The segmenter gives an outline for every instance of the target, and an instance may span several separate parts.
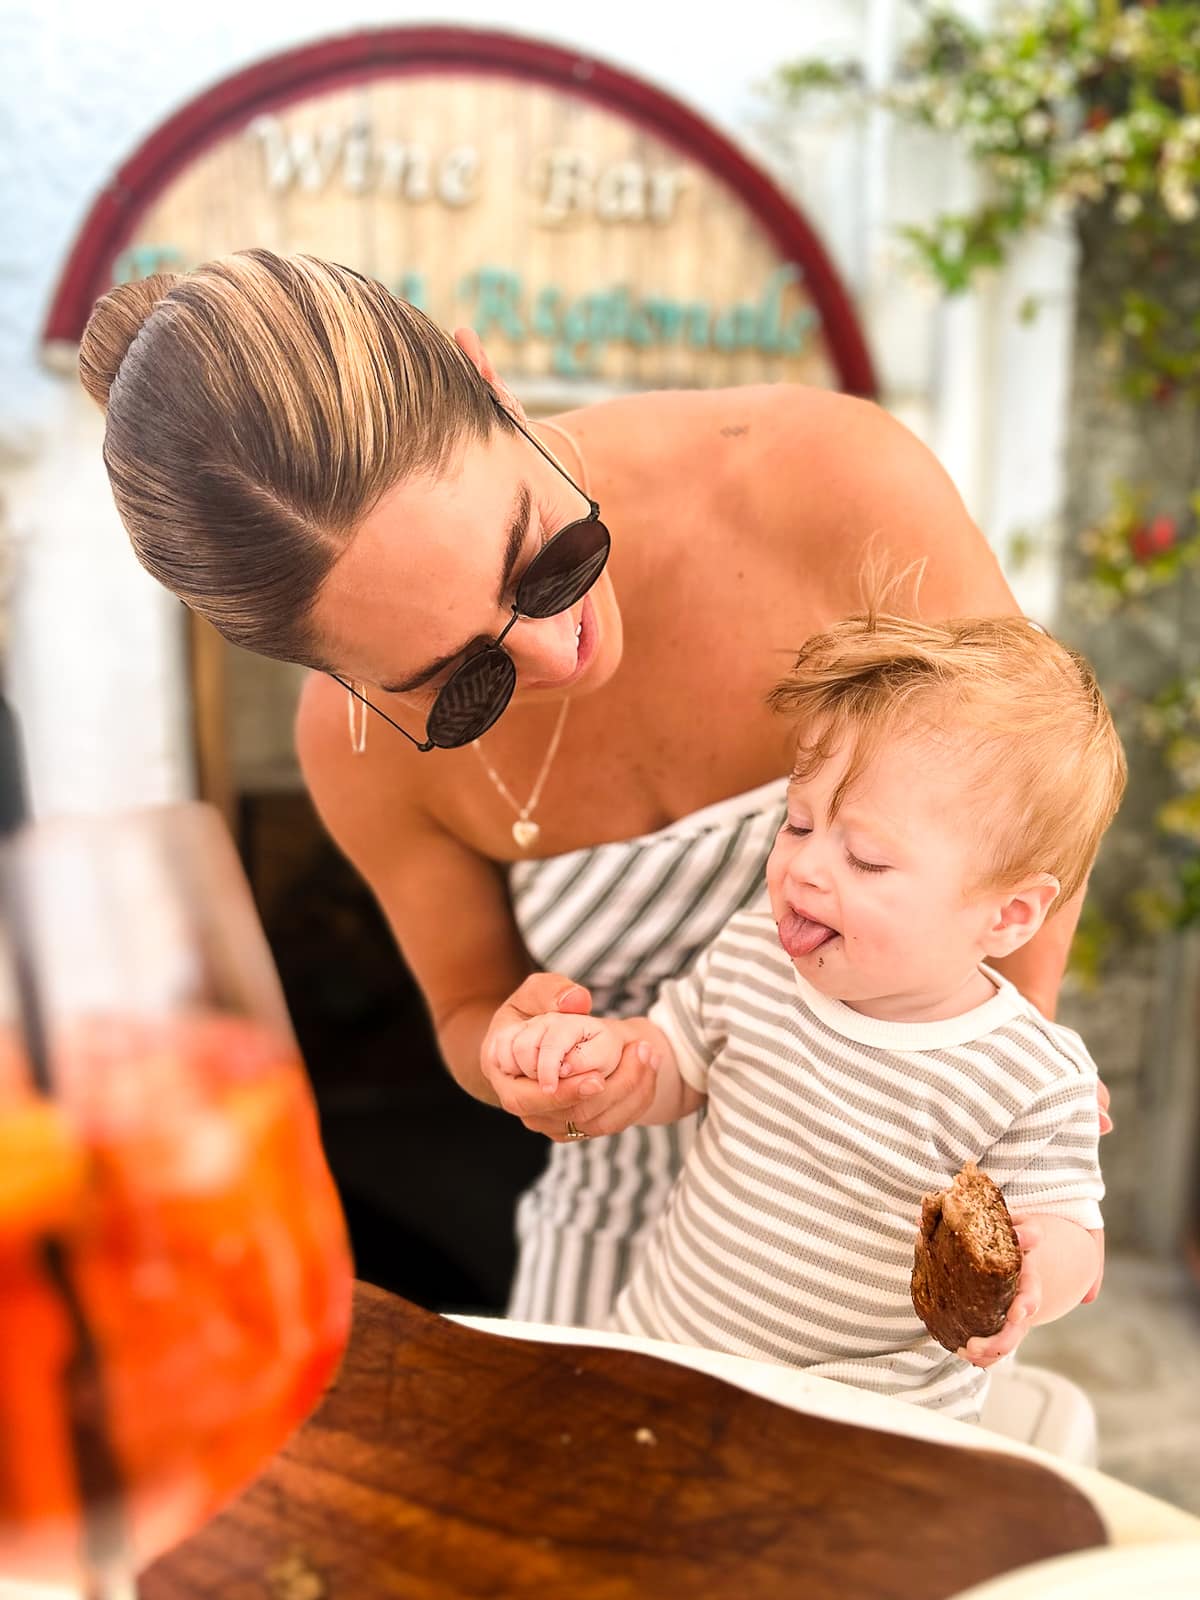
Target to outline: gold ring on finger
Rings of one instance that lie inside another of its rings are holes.
[[[588,1138],[588,1134],[577,1127],[573,1121],[569,1120],[566,1122],[565,1133],[566,1139],[570,1141],[576,1141]]]

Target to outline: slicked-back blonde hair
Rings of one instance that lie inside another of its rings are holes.
[[[161,275],[119,286],[96,302],[81,344],[80,374],[87,391],[106,411],[104,458],[117,507],[142,565],[233,642],[262,654],[326,667],[309,619],[320,586],[360,522],[384,492],[409,474],[439,473],[462,442],[508,425],[484,380],[451,339],[417,309],[352,270],[313,258],[250,250],[212,261],[185,275]]]
[[[931,622],[872,612],[846,619],[805,643],[790,674],[770,693],[770,706],[797,724],[796,778],[806,781],[837,751],[849,748],[850,760],[830,804],[834,813],[884,744],[899,739],[928,739],[935,759],[963,775],[965,819],[980,839],[980,870],[973,889],[1010,888],[1036,874],[1049,873],[1061,883],[1056,908],[1083,888],[1104,832],[1117,811],[1127,777],[1124,751],[1088,661],[1024,618],[1012,616]]]

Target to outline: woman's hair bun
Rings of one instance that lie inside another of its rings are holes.
[[[84,388],[103,410],[107,407],[110,391],[130,347],[147,320],[178,280],[177,274],[157,274],[116,286],[96,302],[84,331],[79,353],[79,372]]]

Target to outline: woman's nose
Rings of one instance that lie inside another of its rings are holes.
[[[561,682],[574,672],[578,656],[578,625],[572,610],[543,619],[519,619],[505,641],[517,666],[519,687],[528,687]]]

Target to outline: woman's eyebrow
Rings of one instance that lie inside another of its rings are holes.
[[[497,607],[502,606],[527,537],[532,507],[532,496],[527,482],[522,481],[518,487],[509,521],[496,601]],[[413,675],[401,681],[380,684],[379,688],[386,693],[403,694],[421,687],[461,657],[475,640],[471,639],[456,649],[435,660]]]

